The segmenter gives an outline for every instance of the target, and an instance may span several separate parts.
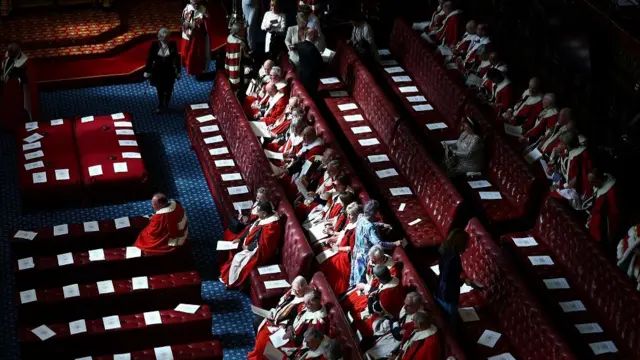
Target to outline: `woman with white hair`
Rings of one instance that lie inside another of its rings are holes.
[[[462,131],[456,142],[452,144],[444,144],[445,154],[445,164],[450,176],[464,175],[469,172],[481,172],[484,167],[484,148],[482,138],[476,134],[473,121],[469,118],[464,118],[460,126]]]
[[[158,107],[155,113],[160,113],[168,109],[172,94],[175,80],[179,79],[181,71],[180,56],[178,52],[176,41],[169,41],[170,31],[166,28],[161,28],[158,33],[158,41],[152,42],[148,55],[144,72],[144,77],[149,79],[150,83],[156,88],[158,99]]]

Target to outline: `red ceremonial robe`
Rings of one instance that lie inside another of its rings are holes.
[[[335,255],[327,259],[323,262],[319,264],[318,269],[325,275],[335,294],[339,295],[347,291],[349,286],[351,251],[340,251]],[[337,245],[340,247],[348,247],[353,250],[355,242],[355,223],[349,223],[337,236]],[[332,249],[325,244],[321,244],[320,249],[317,253]]]
[[[311,350],[305,346],[302,347],[295,352],[289,359],[302,360],[310,359],[319,360],[323,360],[334,359],[324,355],[330,350],[330,347],[332,343],[330,338],[325,335],[321,343],[316,350]],[[343,360],[341,358],[334,360]]]
[[[458,42],[454,48],[452,49],[454,54],[463,55],[464,55],[471,49],[472,45],[479,41],[479,37],[478,36],[474,34],[470,34],[465,32],[462,39]]]
[[[254,201],[254,202],[250,210],[250,214],[248,218],[247,224],[248,226],[258,219],[258,202]],[[231,229],[228,228],[227,227],[223,233],[223,237],[221,238],[225,241],[231,241],[237,238],[242,232],[236,233],[232,232]]]
[[[548,108],[541,111],[530,129],[523,134],[523,137],[529,139],[529,142],[532,143],[536,140],[549,134],[553,133],[556,128],[557,124],[558,117],[558,113],[557,109],[553,108]],[[524,130],[528,128],[526,121],[523,126]]]
[[[21,52],[10,65],[9,61],[9,57],[7,52],[2,61],[0,80],[3,84],[2,99],[0,99],[0,128],[11,131],[30,121],[38,121],[40,117],[39,96],[34,68],[30,64],[28,56]]]
[[[276,121],[272,125],[268,126],[268,128],[273,134],[278,135],[282,134],[289,130],[289,129],[291,122],[289,114],[288,115],[285,111]]]
[[[279,349],[283,350],[287,349],[294,350],[298,349],[302,345],[304,334],[309,328],[315,328],[319,330],[324,334],[329,334],[330,328],[329,320],[327,312],[324,306],[320,309],[314,312],[309,311],[303,304],[301,309],[290,324],[293,328],[295,333],[295,339],[292,339],[286,344]]]
[[[315,191],[315,196],[321,199],[328,201],[334,192],[334,178],[329,177],[329,173],[325,173],[324,181]],[[296,213],[298,219],[303,222],[306,221],[313,210],[321,204],[315,200],[306,200],[302,202],[294,209]],[[303,196],[299,191],[296,196],[297,197]]]
[[[568,130],[567,125],[562,125],[554,132],[546,135],[541,139],[538,146],[541,152],[544,154],[550,155],[557,146],[561,144],[560,135]]]
[[[263,99],[268,96],[267,95],[265,88],[266,84],[264,84],[256,95],[257,96],[246,96],[242,103],[243,109],[244,110],[246,114],[255,114],[256,110],[252,108],[252,106],[255,101],[262,103]]]
[[[477,41],[473,44],[467,52],[464,58],[464,67],[467,69],[473,68],[476,63],[479,59],[477,52],[482,46],[490,43],[491,41],[489,37],[482,37]]]
[[[403,339],[400,347],[400,351],[396,360],[440,360],[442,357],[441,343],[440,336],[437,329],[433,324],[428,329],[419,331],[415,329],[410,333],[406,333]]]
[[[284,93],[278,92],[273,98],[269,99],[267,108],[261,120],[264,121],[267,126],[270,126],[276,123],[278,119],[284,115],[289,99]]]
[[[134,245],[143,251],[150,253],[167,253],[175,250],[184,244],[188,236],[188,220],[184,208],[178,203],[171,200],[168,206],[157,211],[151,218],[148,225],[141,231]]]
[[[348,292],[346,297],[342,300],[341,305],[345,312],[360,313],[366,309],[368,305],[368,294],[362,294],[354,288]],[[380,284],[373,274],[373,268],[377,265],[369,261],[367,264],[366,270],[367,288],[372,289],[378,288]],[[385,255],[385,260],[379,265],[385,265],[389,269],[392,276],[398,276],[399,274],[396,264],[389,255]]]
[[[182,15],[182,39],[180,49],[182,64],[186,69],[187,73],[191,75],[198,75],[206,71],[211,51],[209,32],[211,28],[210,19],[205,6],[201,5],[196,8],[192,4],[188,4],[184,9]]]
[[[241,66],[243,53],[245,52],[245,44],[243,40],[232,34],[227,36],[227,43],[225,46],[225,71],[226,71],[233,90],[237,90],[240,86]]]
[[[513,116],[516,120],[516,123],[524,122],[533,124],[542,110],[543,110],[542,103],[542,96],[540,95],[531,96],[528,88],[523,93],[520,99],[513,108]]]
[[[634,225],[629,230],[627,234],[619,243],[617,247],[617,264],[630,278],[638,283],[637,290],[640,291],[640,225]]]
[[[446,16],[441,27],[436,31],[438,42],[451,48],[455,46],[459,38],[461,15],[462,12],[459,10],[455,10]]]
[[[326,204],[320,208],[321,207],[315,207],[313,211],[308,215],[307,219],[303,225],[307,228],[306,226],[309,226],[313,223],[322,222],[329,223],[333,226],[335,223],[335,221],[342,211],[343,205],[339,198],[340,194],[336,191],[333,191],[330,196]],[[354,192],[350,189],[348,189],[349,192]]]
[[[593,205],[590,210],[590,216],[587,222],[587,227],[595,240],[608,243],[615,240],[619,234],[621,223],[618,207],[617,194],[614,178],[608,175],[604,183],[601,187],[594,189],[594,194],[592,198]]]
[[[574,188],[581,197],[583,199],[590,197],[594,191],[588,180],[588,174],[593,169],[591,159],[585,146],[581,146],[568,152],[565,149],[565,153],[561,161],[561,171],[565,179],[565,184],[567,184],[573,180],[575,180]]]
[[[229,259],[221,266],[220,273],[220,280],[228,287],[240,287],[248,277],[252,269],[263,264],[271,259],[276,251],[281,232],[281,226],[277,215],[273,215],[269,217],[255,222],[242,233],[238,238],[243,246],[248,246],[248,250],[235,251],[230,253]]]
[[[400,312],[398,321],[389,326],[389,321],[385,318],[378,318],[373,324],[374,334],[377,338],[374,345],[365,353],[374,359],[387,358],[398,350],[401,344],[402,339],[398,340],[392,335],[392,330],[399,327],[401,334],[411,334],[415,327],[413,321],[414,314],[407,314],[404,305]],[[422,307],[417,311],[425,311]]]
[[[493,86],[493,82],[489,80],[487,76],[487,72],[491,69],[495,69],[501,71],[502,73],[506,73],[508,69],[507,65],[501,62],[493,65],[489,60],[481,62],[481,63],[478,69],[478,76],[483,78],[482,86],[489,90],[491,90]]]
[[[432,15],[430,24],[424,30],[425,33],[429,33],[435,31],[441,27],[444,20],[446,16],[445,12],[442,10],[440,6],[438,6],[438,7],[434,12]]]
[[[387,283],[381,284],[377,290],[369,295],[367,302],[373,297],[374,304],[373,309],[380,307],[382,312],[370,314],[363,316],[362,311],[353,314],[354,321],[354,325],[360,332],[363,337],[370,337],[374,335],[374,323],[382,317],[398,318],[401,310],[404,306],[404,302],[407,292],[406,288],[403,287],[398,278],[394,277]],[[363,311],[369,312],[368,306]]]
[[[505,78],[501,83],[492,85],[492,96],[493,102],[496,106],[495,108],[498,113],[502,113],[511,107],[512,100],[511,85],[510,80]]]

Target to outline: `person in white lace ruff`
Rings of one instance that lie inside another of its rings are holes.
[[[445,162],[449,176],[463,175],[470,172],[481,172],[484,167],[484,146],[482,138],[475,133],[473,121],[466,117],[462,122],[461,126],[462,132],[456,142],[452,144],[444,144],[445,150]]]

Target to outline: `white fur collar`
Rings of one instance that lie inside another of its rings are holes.
[[[24,52],[20,52],[20,53],[16,58],[14,61],[13,66],[14,68],[18,68],[24,65],[28,59],[28,57]],[[6,51],[5,58],[3,64],[4,65],[8,61],[9,57],[9,53],[7,52]]]
[[[257,222],[257,225],[260,226],[267,225],[274,222],[279,220],[279,219],[278,215],[273,215],[269,217],[268,217]]]
[[[379,292],[383,291],[384,290],[393,288],[397,287],[400,283],[398,278],[396,277],[392,277],[392,279],[388,282],[384,284],[381,284],[380,288],[379,286]]]
[[[329,337],[325,336],[317,349],[308,351],[302,359],[311,359],[318,358],[322,356],[328,351],[330,346],[331,346],[331,340]]]
[[[172,212],[176,209],[177,205],[175,201],[171,200],[170,202],[169,200],[169,206],[163,208],[157,211],[156,214],[166,214]]]
[[[540,95],[531,96],[529,90],[530,89],[526,89],[522,94],[520,102],[515,106],[514,111],[514,115],[518,115],[520,111],[522,111],[523,110],[525,106],[529,106],[534,105],[542,101],[542,96]],[[526,100],[522,101],[522,100],[526,98]]]
[[[587,148],[584,146],[578,146],[580,147],[571,150],[568,154],[568,159],[569,165],[573,159],[577,156],[581,154]]]
[[[630,256],[635,253],[635,249],[640,245],[640,225],[635,225],[629,229],[627,236],[623,240],[618,243],[617,250],[618,266],[625,262]]]
[[[400,319],[404,318],[404,324],[413,322],[413,317],[415,314],[416,313],[411,314],[407,314],[406,311],[406,306],[403,306],[400,312],[399,317]],[[425,311],[424,310],[423,306],[419,306],[421,307],[417,310],[417,312],[421,311]]]
[[[303,139],[302,135],[292,135],[290,136],[291,144],[294,146],[296,146],[300,144],[303,140]]]
[[[412,346],[414,342],[420,341],[425,339],[436,334],[438,330],[437,329],[433,324],[429,328],[421,331],[414,331],[414,332],[407,342],[402,345],[402,349],[403,353],[407,353],[405,352]]]
[[[511,83],[509,79],[505,78],[501,83],[497,84],[494,91],[494,97],[501,91]]]
[[[552,107],[551,108],[543,109],[537,118],[542,119],[554,116],[558,114],[558,110],[556,108]]]
[[[297,156],[301,156],[301,155],[315,147],[323,145],[323,141],[322,139],[318,137],[315,141],[310,144],[306,145],[302,145],[304,146],[298,151]]]
[[[312,324],[321,324],[325,322],[327,315],[326,309],[323,305],[320,309],[314,312],[309,311],[306,308],[296,316],[293,326],[295,330],[303,324],[308,322]]]
[[[607,174],[606,179],[603,185],[600,187],[596,189],[596,197],[599,197],[606,194],[614,185],[616,181],[612,176]]]

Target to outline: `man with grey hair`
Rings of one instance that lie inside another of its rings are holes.
[[[160,113],[167,110],[171,99],[175,81],[180,77],[181,70],[180,57],[177,46],[176,41],[169,41],[170,31],[166,28],[161,28],[158,33],[158,41],[152,42],[148,55],[144,71],[144,77],[149,79],[151,85],[156,88],[158,99],[158,107],[155,113]]]
[[[328,333],[329,329],[329,323],[328,314],[321,300],[321,294],[318,290],[314,290],[304,295],[304,306],[298,313],[295,318],[289,321],[286,327],[286,333],[283,337],[290,342],[282,347],[298,347],[302,345],[304,333],[311,328],[315,328],[323,333]]]
[[[300,107],[300,98],[295,96],[289,98],[288,103],[285,108],[284,112],[272,125],[268,125],[268,129],[271,133],[272,138],[277,138],[284,135],[290,127],[291,121],[293,117],[304,117],[304,111]]]
[[[191,0],[183,10],[181,22],[182,26],[182,39],[180,51],[182,55],[182,64],[186,69],[187,73],[191,75],[199,75],[207,70],[210,58],[210,51],[209,34],[206,32],[208,27],[206,23],[210,21],[208,12],[201,0]]]
[[[301,360],[306,359],[327,360],[330,359],[334,345],[334,341],[333,341],[321,331],[316,328],[309,328],[304,334],[304,345],[295,352],[289,359]]]
[[[546,93],[542,99],[542,110],[533,121],[529,120],[522,125],[523,131],[522,139],[524,143],[535,144],[540,139],[547,136],[557,130],[558,120],[558,110],[556,104],[556,95],[553,93]]]
[[[414,314],[413,318],[414,328],[408,336],[405,336],[400,345],[398,351],[393,358],[397,360],[413,360],[417,359],[426,360],[437,360],[442,358],[442,354],[440,334],[437,328],[432,322],[428,314],[423,311],[419,311]]]

